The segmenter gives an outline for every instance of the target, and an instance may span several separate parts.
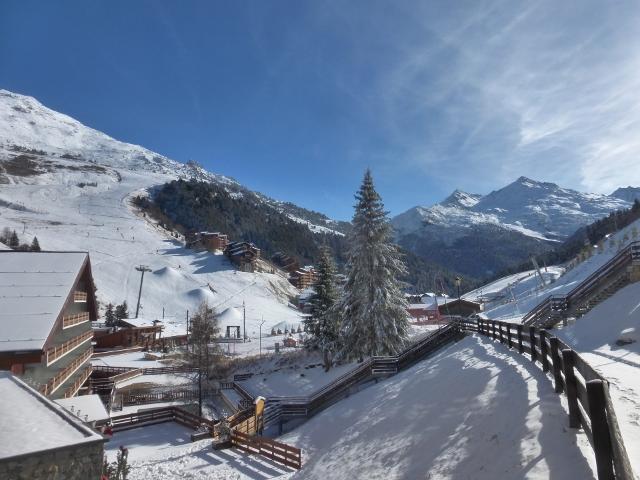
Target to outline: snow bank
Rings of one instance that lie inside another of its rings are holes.
[[[491,480],[502,479],[594,478],[591,451],[584,433],[568,428],[568,418],[560,396],[554,393],[552,383],[544,373],[525,359],[509,352],[505,347],[485,339],[470,336],[434,357],[336,404],[280,439],[303,448],[304,467],[294,478],[326,480],[329,471],[331,479],[457,479]]]

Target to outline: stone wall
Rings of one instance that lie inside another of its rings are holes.
[[[0,459],[0,479],[7,480],[99,480],[104,456],[103,442],[99,441],[89,444],[37,453],[6,459]]]

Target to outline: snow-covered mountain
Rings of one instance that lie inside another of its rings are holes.
[[[591,223],[617,209],[628,208],[631,204],[628,199],[639,189],[619,189],[612,195],[587,194],[561,187],[553,183],[541,182],[521,177],[511,184],[484,196],[462,192],[457,190],[443,201],[430,207],[417,206],[395,217],[392,221],[400,244],[418,255],[434,260],[439,259],[444,266],[466,274],[479,277],[500,271],[511,263],[525,260],[528,256],[544,251],[573,234],[577,229]]]
[[[339,225],[320,214],[274,200],[264,195],[249,191],[233,179],[206,171],[194,162],[183,164],[138,146],[120,142],[65,115],[47,108],[33,98],[0,90],[0,229],[7,227],[18,232],[21,242],[30,243],[35,235],[44,250],[89,250],[99,299],[102,303],[128,301],[131,313],[135,312],[140,274],[134,267],[141,264],[149,266],[153,272],[144,278],[141,315],[157,318],[164,314],[175,319],[176,328],[181,329],[187,310],[193,311],[201,301],[206,300],[221,311],[246,304],[248,334],[257,333],[257,325],[264,316],[265,328],[283,321],[294,324],[300,321],[299,312],[288,304],[297,292],[284,277],[277,274],[237,272],[223,256],[186,250],[175,232],[167,231],[132,206],[131,199],[138,195],[145,195],[154,187],[179,178],[193,178],[218,184],[237,196],[253,195],[260,201],[304,224],[312,231],[330,232]]]
[[[628,186],[629,187],[622,187],[615,190],[610,196],[621,199],[629,202],[633,202],[636,200],[640,200],[640,188]]]

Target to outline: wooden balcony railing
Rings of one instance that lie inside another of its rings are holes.
[[[79,291],[74,291],[74,295],[73,299],[75,303],[83,303],[87,302],[87,292]]]
[[[90,365],[83,369],[81,373],[71,386],[64,391],[64,398],[73,397],[77,393],[80,388],[90,376],[92,372],[92,366]]]
[[[75,314],[63,316],[63,329],[69,328],[79,324],[87,322],[90,320],[88,311]]]
[[[78,357],[72,361],[69,365],[59,372],[44,385],[40,387],[40,393],[46,396],[52,394],[77,370],[87,361],[91,358],[93,349],[89,348]]]
[[[50,365],[68,353],[74,350],[86,342],[91,340],[93,336],[93,332],[89,330],[59,345],[49,349],[45,352],[46,356],[46,366]]]

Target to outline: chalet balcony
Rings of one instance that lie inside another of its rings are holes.
[[[64,316],[63,319],[63,329],[69,328],[82,323],[88,322],[90,319],[88,312],[83,312]]]
[[[93,337],[93,332],[90,329],[77,336],[72,338],[61,344],[49,349],[45,351],[46,361],[46,365],[48,366],[87,342],[90,342]]]
[[[74,291],[73,300],[76,303],[86,303],[87,301],[87,292],[79,291]]]
[[[90,376],[93,369],[91,365],[88,365],[81,370],[79,375],[73,381],[69,386],[64,385],[64,390],[63,394],[64,398],[67,398],[75,396],[80,388],[86,381]]]
[[[40,393],[46,396],[50,396],[63,384],[86,362],[90,359],[94,349],[90,347],[79,356],[74,359],[65,367],[59,371],[45,384],[39,388]]]

